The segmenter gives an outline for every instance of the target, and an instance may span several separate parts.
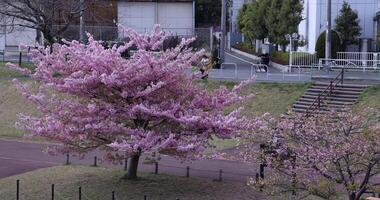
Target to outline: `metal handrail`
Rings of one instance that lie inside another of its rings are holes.
[[[315,99],[313,103],[307,108],[306,112],[306,116],[308,117],[316,110],[321,108],[321,104],[327,97],[332,95],[333,91],[340,83],[343,84],[344,82],[344,69],[342,69],[342,70],[334,80],[330,81],[330,83],[329,85],[323,92],[319,93],[317,99]]]
[[[234,71],[234,78],[237,79],[238,79],[238,77],[237,64],[235,63],[222,63],[220,69],[221,70],[223,70],[223,66],[226,65],[230,65],[234,66],[235,70]]]

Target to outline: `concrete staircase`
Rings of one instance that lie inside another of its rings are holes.
[[[328,111],[332,109],[343,111],[354,104],[357,100],[360,95],[368,86],[366,85],[342,84],[337,84],[333,89],[331,95],[326,95],[325,94],[326,98],[322,98],[318,107],[317,112],[323,113]],[[305,93],[293,106],[293,111],[297,113],[307,113],[307,110],[313,105],[315,108],[318,104],[318,96],[322,94],[325,90],[329,91],[330,83],[317,82],[313,83],[312,87],[308,89]]]

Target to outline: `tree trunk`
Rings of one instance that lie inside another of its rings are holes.
[[[137,172],[138,166],[140,155],[141,154],[137,154],[133,155],[130,159],[129,164],[128,162],[128,167],[127,174],[125,178],[128,179],[137,179]]]
[[[355,193],[350,193],[349,196],[349,200],[357,200],[356,195]]]

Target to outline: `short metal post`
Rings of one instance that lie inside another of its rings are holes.
[[[221,182],[222,182],[222,177],[223,171],[221,168],[219,171],[219,176],[218,181]]]
[[[129,158],[125,157],[124,162],[124,170],[127,171],[128,167],[128,159]]]
[[[66,155],[66,165],[70,165],[70,155],[68,152]]]
[[[82,189],[83,188],[79,187],[79,195],[78,193],[79,197],[78,195],[79,199],[80,200],[82,200]]]
[[[97,156],[95,156],[94,159],[94,165],[92,166],[97,167]]]
[[[20,52],[19,55],[19,66],[21,66],[22,62],[22,52]]]
[[[341,82],[343,85],[344,81],[344,68],[342,69],[341,78]]]
[[[318,94],[318,108],[320,111],[321,103],[320,94]]]
[[[264,164],[260,164],[260,172],[259,170],[260,173],[259,174],[261,179],[264,179]]]
[[[147,200],[148,199],[146,194],[145,196],[144,194],[144,200]]]
[[[158,162],[155,162],[155,174],[158,174]]]
[[[187,172],[186,173],[186,177],[189,178],[190,176],[190,172],[189,174],[190,168],[188,165],[186,168]]]
[[[21,195],[19,195],[20,191],[20,180],[17,180],[16,183],[16,200],[20,200],[19,196]]]
[[[51,199],[54,200],[54,184],[52,184],[51,187]]]
[[[116,200],[115,195],[115,191],[112,191],[112,200]]]

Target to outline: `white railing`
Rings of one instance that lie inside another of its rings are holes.
[[[305,52],[296,52],[292,51],[291,53],[290,51],[290,56],[289,65],[291,66],[308,67],[313,66],[317,66],[319,62],[318,58],[316,54],[312,54]]]
[[[380,61],[380,53],[376,52],[337,52],[337,59],[357,60],[369,60]]]
[[[380,68],[380,60],[364,60],[344,59],[320,59],[318,69],[325,68],[323,67],[337,68],[356,69],[363,70],[361,71],[372,70],[379,70]]]
[[[235,63],[222,63],[221,66],[220,70],[223,71],[223,66],[227,65],[231,65],[234,66],[234,78],[237,79],[238,79],[238,73],[237,64]]]

